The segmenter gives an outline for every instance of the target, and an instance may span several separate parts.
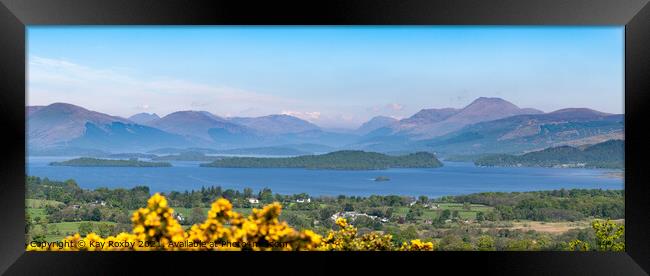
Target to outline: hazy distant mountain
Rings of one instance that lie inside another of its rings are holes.
[[[536,114],[518,115],[491,121],[476,123],[442,136],[427,140],[420,141],[419,143],[440,152],[459,154],[494,153],[515,153],[542,149],[553,146],[564,145],[578,145],[586,143],[597,143],[612,139],[623,139],[624,125],[624,119],[623,115],[608,114],[584,108],[570,108],[544,114]],[[585,141],[579,144],[575,141]]]
[[[279,156],[291,156],[306,155],[313,154],[313,152],[302,151],[293,148],[285,147],[254,147],[252,148],[240,148],[224,150],[218,151],[219,154],[247,155],[256,155]]]
[[[269,116],[255,117],[236,117],[227,119],[232,122],[239,124],[266,134],[277,134],[296,133],[315,130],[319,130],[320,128],[313,124],[299,118],[287,115],[267,115]]]
[[[57,103],[46,106],[26,106],[28,150],[38,154],[86,152],[96,154],[122,152],[141,152],[159,148],[174,148],[184,150],[197,147],[220,151],[234,149],[260,153],[283,152],[308,152],[321,153],[344,149],[390,152],[432,151],[447,155],[491,153],[519,153],[562,145],[578,146],[597,143],[612,139],[624,139],[623,115],[608,114],[585,108],[567,108],[548,113],[529,108],[521,108],[500,98],[479,98],[463,108],[423,109],[412,116],[398,121],[392,118],[379,116],[371,119],[358,129],[347,132],[339,132],[324,130],[313,124],[298,118],[286,115],[272,115],[250,118],[223,118],[205,111],[179,111],[157,119],[155,114],[138,114],[126,119],[85,109],[71,104]]]
[[[136,124],[126,119],[88,110],[84,108],[70,104],[60,103],[55,103],[44,107],[34,108],[27,118],[27,132],[28,144],[33,150],[51,148],[81,148],[107,150],[118,148],[122,150],[142,149],[142,148],[179,145],[186,143],[183,138],[154,128]]]
[[[28,156],[74,156],[97,157],[107,157],[110,153],[102,150],[81,148],[66,146],[57,146],[42,148],[36,148],[32,146],[27,146]]]
[[[446,134],[468,125],[480,122],[495,120],[521,114],[539,114],[544,112],[535,109],[527,108],[522,109],[511,103],[500,98],[492,98],[480,97],[465,107],[459,110],[451,109],[444,109],[422,110],[420,115],[409,118],[400,123],[400,130],[408,133],[420,139],[425,138],[430,138]]]
[[[461,110],[453,108],[443,108],[441,109],[422,109],[417,113],[410,117],[402,120],[400,122],[402,126],[407,128],[413,126],[423,125],[435,123],[442,121],[459,112]]]
[[[494,120],[522,114],[539,114],[544,112],[530,108],[520,108],[509,102],[499,98],[492,98],[480,97],[468,105],[461,109],[448,108],[432,109],[423,109],[410,117],[385,127],[376,129],[364,135],[354,146],[358,148],[370,150],[391,151],[412,150],[416,148],[408,148],[420,145],[416,141],[430,139],[448,134],[469,125],[481,122]]]
[[[489,121],[522,114],[539,114],[544,112],[530,108],[523,109],[507,101],[500,98],[492,98],[480,97],[458,112],[444,120],[447,122],[452,122],[464,124],[466,125],[485,121]]]
[[[37,111],[41,109],[46,106],[27,106],[26,109],[26,115],[28,116]]]
[[[370,120],[362,124],[355,132],[361,134],[366,134],[377,129],[389,126],[398,122],[398,120],[394,118],[383,116],[377,116],[375,117],[374,117]]]
[[[296,133],[288,133],[277,136],[275,144],[281,145],[282,144],[316,144],[331,147],[342,147],[355,142],[359,139],[358,135],[348,133],[330,132],[318,129],[316,130],[312,130]]]
[[[290,148],[302,151],[320,154],[323,153],[331,152],[336,150],[336,148],[324,145],[318,144],[302,143],[298,143],[300,144],[290,144],[280,145],[278,146],[283,147]]]
[[[147,151],[148,154],[152,154],[161,155],[165,154],[166,155],[180,154],[190,152],[198,152],[204,154],[214,154],[218,152],[218,151],[214,149],[204,148],[191,147],[189,148],[160,148],[152,150]]]
[[[27,120],[28,132],[28,137],[30,144],[41,146],[50,145],[69,141],[75,138],[82,136],[85,132],[87,123],[89,123],[101,126],[109,125],[114,122],[128,123],[127,120],[105,114],[87,110],[81,107],[70,104],[62,103],[55,103],[45,106],[28,108],[29,115]]]
[[[214,133],[236,134],[243,133],[249,133],[253,131],[243,126],[232,123],[224,119],[205,111],[179,111],[170,114],[159,119],[149,123],[149,125],[171,133],[182,135],[190,139],[193,139],[199,142],[196,138],[201,139],[203,143],[216,142],[221,142],[215,140]]]
[[[160,118],[157,114],[153,113],[139,113],[129,117],[128,119],[136,123],[140,124],[145,125],[155,120],[160,119]]]

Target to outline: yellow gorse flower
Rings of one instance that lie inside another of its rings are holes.
[[[185,251],[192,250],[303,250],[435,250],[432,242],[424,243],[416,239],[396,249],[392,242],[392,236],[373,232],[358,237],[357,229],[341,217],[336,222],[340,230],[330,231],[325,238],[310,230],[296,231],[285,222],[278,219],[283,207],[276,202],[255,210],[247,217],[233,211],[232,205],[228,200],[221,198],[212,203],[206,221],[191,226],[186,232],[173,216],[174,210],[169,207],[165,197],[157,193],[148,200],[146,208],[141,208],[133,213],[131,220],[134,225],[131,232],[103,238],[92,232],[82,238],[78,233],[67,237],[61,241],[40,246],[30,243],[26,249],[32,251],[46,250],[51,251],[76,251],[80,250],[95,251],[118,250],[167,250],[172,251],[181,250]]]
[[[418,239],[414,239],[416,240],[411,240],[410,244],[406,242],[403,243],[401,248],[400,249],[400,250],[405,251],[430,251],[435,250],[435,246],[433,242],[423,242]]]

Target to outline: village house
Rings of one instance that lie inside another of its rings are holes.
[[[174,216],[174,218],[180,222],[184,221],[184,218],[181,213],[176,213]]]
[[[299,203],[306,203],[304,202],[310,203],[311,201],[311,199],[309,198],[305,199],[297,199],[296,202]]]
[[[105,206],[107,205],[105,201],[100,201],[96,200],[90,204],[93,206],[99,205],[101,206]]]
[[[260,201],[256,198],[249,198],[247,199],[249,203],[254,204],[258,204],[259,202]]]
[[[350,211],[346,212],[340,212],[336,213],[331,216],[331,219],[335,221],[339,218],[343,218],[355,220],[357,217],[364,216],[370,218],[374,220],[378,220],[381,222],[385,223],[389,221],[387,218],[377,217],[379,216],[369,215],[364,213],[360,213],[355,211]]]

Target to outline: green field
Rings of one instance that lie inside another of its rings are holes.
[[[48,231],[45,235],[45,241],[58,241],[64,238],[69,235],[79,232],[79,226],[81,223],[88,222],[92,224],[94,232],[97,232],[98,226],[102,224],[115,225],[115,222],[106,222],[84,221],[77,222],[72,222],[50,223],[47,224]],[[43,229],[40,225],[34,225],[34,233],[42,233]]]
[[[471,204],[469,210],[465,210],[462,203],[437,203],[440,207],[435,209],[428,208],[424,208],[423,214],[420,218],[419,221],[429,220],[433,220],[437,219],[440,213],[445,210],[458,211],[459,217],[462,219],[466,219],[475,220],[477,212],[482,212],[486,213],[492,211],[493,207],[477,204]],[[397,207],[393,209],[395,215],[404,216],[408,213],[410,207]]]
[[[26,207],[29,208],[44,208],[48,205],[56,206],[60,205],[64,205],[64,203],[62,202],[52,200],[34,199],[26,199]]]
[[[46,215],[45,210],[44,208],[27,208],[27,213],[32,220],[34,220],[37,218],[39,218],[39,220],[43,220],[46,219]]]

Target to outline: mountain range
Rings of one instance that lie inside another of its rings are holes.
[[[276,114],[258,117],[221,117],[206,111],[187,110],[174,112],[162,117],[155,114],[141,113],[125,118],[88,110],[82,107],[64,103],[55,103],[45,106],[26,106],[26,115],[28,149],[30,154],[67,153],[74,151],[142,152],[163,148],[205,148],[223,151],[255,153],[273,152],[281,156],[281,148],[288,151],[312,153],[345,149],[396,152],[432,151],[440,154],[521,153],[551,146],[591,144],[611,139],[623,139],[623,114],[608,114],[585,108],[570,108],[547,113],[531,108],[521,108],[503,99],[481,97],[462,108],[423,109],[411,116],[400,120],[390,117],[380,116],[372,118],[357,129],[346,133],[326,130],[312,123],[293,116]]]

